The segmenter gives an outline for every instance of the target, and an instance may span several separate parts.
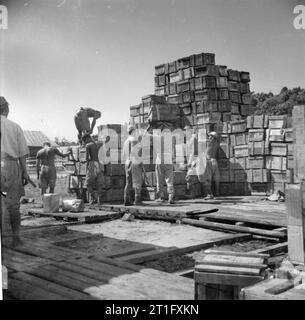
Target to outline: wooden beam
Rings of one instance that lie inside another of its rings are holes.
[[[265,236],[281,238],[285,238],[286,234],[282,232],[261,229],[242,226],[240,226],[225,224],[213,222],[203,221],[199,221],[192,219],[187,218],[183,218],[182,221],[183,223],[188,224],[199,227],[211,229],[215,230],[239,232],[262,235]]]

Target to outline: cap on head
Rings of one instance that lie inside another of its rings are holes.
[[[51,147],[51,143],[47,141],[46,140],[43,144],[43,146],[46,146]]]
[[[211,132],[210,133],[209,131],[208,136],[213,136],[211,137],[217,138],[217,133],[214,131]]]
[[[131,134],[135,129],[136,128],[132,125],[129,125],[128,128],[128,133]]]

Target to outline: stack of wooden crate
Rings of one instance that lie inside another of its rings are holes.
[[[182,126],[188,125],[192,126],[199,125],[203,122],[213,124],[221,122],[225,122],[239,120],[252,113],[250,86],[249,88],[250,77],[248,72],[240,72],[236,70],[229,69],[225,66],[221,65],[215,65],[215,54],[209,53],[201,53],[179,59],[176,61],[159,65],[155,67],[155,94],[166,98],[169,103],[178,104],[181,110],[182,122]]]

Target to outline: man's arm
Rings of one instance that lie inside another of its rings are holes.
[[[37,157],[36,164],[36,169],[37,175],[37,179],[39,179],[40,171],[41,160],[38,158]]]
[[[22,173],[22,181],[23,185],[26,185],[28,183],[29,177],[28,172],[27,174],[26,161],[26,156],[23,156],[19,158],[19,162],[21,167]]]
[[[67,149],[70,150],[66,153],[64,153],[60,152],[56,147],[54,150],[54,152],[55,154],[63,158],[68,156],[68,155],[72,153],[72,149],[71,148]]]

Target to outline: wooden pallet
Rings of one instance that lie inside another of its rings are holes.
[[[98,255],[94,256],[85,253],[56,246],[41,239],[34,242],[26,243],[15,250],[5,246],[4,250],[5,262],[9,268],[8,290],[6,296],[13,299],[53,299],[57,300],[118,299],[176,299],[180,300],[192,299],[193,293],[193,285],[192,280],[151,269],[146,269],[124,262]]]
[[[40,209],[36,208],[34,209],[30,209],[28,212],[29,215],[32,215],[42,217],[53,217],[60,220],[69,221],[76,221],[84,223],[92,223],[99,222],[107,220],[116,219],[121,217],[121,214],[117,212],[107,211],[93,210],[89,209],[88,211],[76,213],[70,212],[48,213],[43,212],[43,209]]]

